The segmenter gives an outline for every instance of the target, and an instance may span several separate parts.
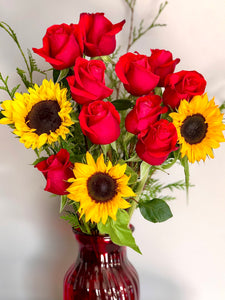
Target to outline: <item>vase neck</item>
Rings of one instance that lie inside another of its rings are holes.
[[[79,246],[79,257],[82,259],[104,263],[115,262],[127,260],[126,249],[126,247],[117,245],[112,242],[109,236],[92,236],[84,234],[79,232],[80,233],[75,233],[75,237],[78,242]]]

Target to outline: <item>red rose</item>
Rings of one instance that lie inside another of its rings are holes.
[[[160,105],[162,101],[161,97],[157,95],[151,94],[149,94],[149,95],[141,97],[136,100],[136,103],[132,110],[130,111],[126,117],[125,122],[125,126],[128,132],[130,132],[137,135],[138,134],[142,131],[147,129],[150,125],[157,121],[160,114],[164,113],[168,110],[167,109],[166,107],[161,107]]]
[[[60,70],[74,66],[76,58],[83,55],[83,43],[80,28],[78,25],[70,24],[71,25],[64,24],[59,25],[54,25],[48,28],[44,37],[43,38],[43,47],[39,49],[33,47],[33,51],[44,58],[47,62],[51,64],[55,69]]]
[[[42,172],[47,181],[47,183],[45,189],[46,191],[59,195],[65,195],[69,193],[65,190],[69,187],[70,183],[67,182],[68,179],[74,177],[72,169],[73,168],[73,164],[69,161],[70,157],[69,152],[65,149],[61,149],[56,155],[52,155],[48,158],[46,160],[42,161],[35,165],[35,167],[39,169],[38,170]]]
[[[157,85],[160,77],[157,75],[153,74],[151,67],[149,63],[149,59],[147,56],[128,52],[125,55],[121,56],[115,67],[115,71],[118,77],[123,83],[126,90],[131,94],[137,96],[141,96],[149,94]]]
[[[113,90],[105,86],[105,81],[104,74],[106,67],[102,61],[98,60],[91,60],[89,61],[83,58],[78,57],[76,61],[74,68],[74,75],[67,77],[67,80],[70,87],[72,98],[78,103],[82,105],[96,100],[101,100],[108,97],[112,94]]]
[[[84,135],[85,135],[90,139],[92,143],[97,144],[108,144],[113,142],[119,137],[120,133],[120,116],[113,104],[109,102],[100,101],[96,101],[86,105],[84,105],[79,116],[80,125]]]
[[[164,86],[164,81],[167,75],[174,72],[176,66],[180,61],[180,59],[177,59],[173,60],[173,57],[171,52],[164,50],[155,49],[151,49],[151,53],[152,53],[149,59],[149,62],[152,69],[152,72],[157,75],[160,76],[160,80],[158,84],[158,86]]]
[[[173,109],[178,107],[180,103],[181,100],[186,99],[188,102],[194,96],[203,94],[206,86],[206,82],[203,76],[199,73],[195,71],[184,71],[184,70],[179,72],[171,74],[168,75],[165,80],[165,90],[163,94],[163,101],[165,105],[169,106]]]
[[[171,123],[164,119],[162,119],[152,125],[146,135],[140,136],[136,146],[136,151],[139,157],[144,161],[152,165],[159,165],[163,163],[167,158],[170,152],[174,151],[178,148],[176,147],[177,139],[177,132],[175,126]]]
[[[95,13],[91,14],[85,13],[81,13],[79,24],[82,30],[83,37],[84,41],[84,54],[90,57],[108,55],[115,51],[116,43],[115,35],[122,30],[125,20],[119,23],[113,25],[104,15],[104,13]]]

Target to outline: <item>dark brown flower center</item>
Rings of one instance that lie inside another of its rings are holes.
[[[209,124],[205,123],[205,118],[200,114],[194,114],[196,115],[189,116],[184,120],[182,125],[181,128],[181,134],[184,138],[186,142],[192,145],[193,144],[197,144],[201,142],[205,137],[207,132],[208,125]]]
[[[39,135],[43,134],[44,133],[50,134],[50,131],[53,132],[60,127],[61,123],[61,119],[58,114],[59,110],[60,112],[60,107],[57,101],[51,100],[46,100],[39,102],[34,105],[31,110],[26,117],[25,121],[30,129],[36,129],[35,133]]]
[[[117,193],[117,184],[116,180],[106,173],[98,172],[94,174],[88,179],[87,184],[88,193],[91,198],[97,203],[102,202],[107,202],[111,200]]]

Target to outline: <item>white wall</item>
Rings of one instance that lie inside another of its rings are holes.
[[[159,224],[148,223],[136,212],[133,220],[137,242],[142,250],[142,256],[129,250],[129,256],[139,273],[141,282],[142,294],[141,300],[225,300],[225,189],[225,178],[224,174],[225,164],[225,144],[215,151],[215,159],[191,166],[191,182],[196,186],[190,190],[189,206],[186,202],[184,192],[176,192],[177,200],[170,203],[174,217],[165,223]],[[72,262],[76,252],[76,246],[69,226],[58,218],[59,201],[43,190],[45,182],[41,175],[30,165],[35,159],[33,152],[27,149],[14,138],[7,126],[0,126],[0,262],[0,299],[9,300],[62,300],[62,282],[64,273]],[[175,57],[182,58],[177,70],[185,69],[198,71],[204,75],[207,81],[207,91],[210,98],[215,97],[218,104],[225,100],[225,61],[224,57],[225,47],[225,0],[219,0],[170,0],[166,9],[160,18],[160,22],[167,23],[167,27],[154,29],[131,49],[148,55],[150,48],[163,48],[172,51]],[[41,47],[41,40],[48,26],[54,24],[78,22],[80,12],[105,12],[106,16],[115,23],[128,18],[128,10],[123,0],[106,1],[100,0],[67,1],[51,0],[28,1],[24,0],[0,0],[0,20],[8,23],[14,28],[24,48]],[[9,75],[12,86],[17,80],[15,66],[25,67],[14,44],[2,29],[0,31],[0,71],[4,76]],[[150,21],[155,14],[160,3],[160,0],[137,0],[136,23],[142,18]],[[165,182],[182,179],[182,169],[176,168],[162,178]],[[126,37],[127,27],[118,36],[121,43]],[[49,67],[42,59],[36,56],[39,63],[44,67]],[[0,94],[1,100],[7,99],[7,95],[2,90]],[[41,83],[41,78],[37,76],[37,82]]]

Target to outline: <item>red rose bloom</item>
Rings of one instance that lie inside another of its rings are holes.
[[[195,71],[184,71],[184,70],[179,72],[171,74],[168,75],[165,80],[165,90],[163,94],[163,101],[165,105],[169,106],[173,109],[178,107],[180,103],[181,100],[186,99],[187,101],[191,100],[192,97],[196,95],[200,95],[204,93],[206,85],[206,82],[203,76],[199,73]]]
[[[91,14],[85,13],[81,13],[79,24],[82,30],[83,37],[84,41],[84,54],[90,57],[106,55],[113,53],[116,47],[116,42],[115,35],[122,30],[125,20],[119,23],[113,25],[104,15],[104,13],[95,13]]]
[[[97,144],[108,144],[113,142],[119,137],[120,133],[120,116],[113,104],[109,102],[100,101],[96,101],[86,105],[84,105],[79,116],[80,125],[84,135],[85,135],[90,139],[92,143]]]
[[[147,56],[128,52],[125,55],[121,56],[115,67],[115,71],[118,77],[123,83],[126,90],[131,94],[135,96],[141,96],[149,94],[157,85],[160,77],[157,75],[153,74],[151,67],[149,63],[149,59]]]
[[[174,60],[173,59],[172,53],[170,51],[155,49],[151,49],[151,53],[152,53],[149,59],[149,62],[152,69],[152,72],[157,75],[160,76],[160,80],[159,81],[158,86],[164,86],[164,81],[167,75],[174,72],[176,65],[181,61],[178,58]]]
[[[125,122],[125,126],[128,132],[138,135],[141,131],[145,130],[152,124],[158,120],[160,114],[164,113],[168,110],[167,109],[166,107],[161,107],[160,105],[162,101],[161,97],[157,95],[151,94],[149,94],[149,95],[141,97],[136,100],[136,103],[132,110],[130,111],[126,117]]]
[[[78,57],[76,61],[74,68],[74,75],[67,77],[67,80],[70,87],[72,98],[78,103],[82,105],[96,100],[101,100],[108,97],[112,94],[113,90],[105,86],[105,78],[104,78],[106,66],[102,61],[98,60],[91,60],[89,61],[83,58]]]
[[[54,25],[48,28],[44,37],[43,38],[43,47],[39,49],[33,47],[33,51],[37,54],[41,56],[56,69],[60,70],[74,66],[76,58],[83,55],[83,43],[80,28],[78,25],[70,24],[71,25],[64,24],[59,25]]]
[[[45,186],[45,191],[46,191],[59,195],[65,195],[69,193],[65,190],[69,187],[70,183],[67,182],[68,179],[74,177],[72,169],[73,168],[73,164],[69,161],[70,157],[69,152],[65,149],[61,149],[56,155],[52,155],[48,158],[46,160],[42,161],[35,165],[35,167],[39,169],[38,170],[42,172],[47,181],[46,188]]]
[[[159,165],[163,163],[167,158],[169,154],[177,149],[176,145],[177,141],[177,132],[175,126],[171,123],[165,119],[161,119],[150,127],[148,132],[144,136],[140,136],[136,146],[136,151],[139,157],[144,161],[152,165]]]

